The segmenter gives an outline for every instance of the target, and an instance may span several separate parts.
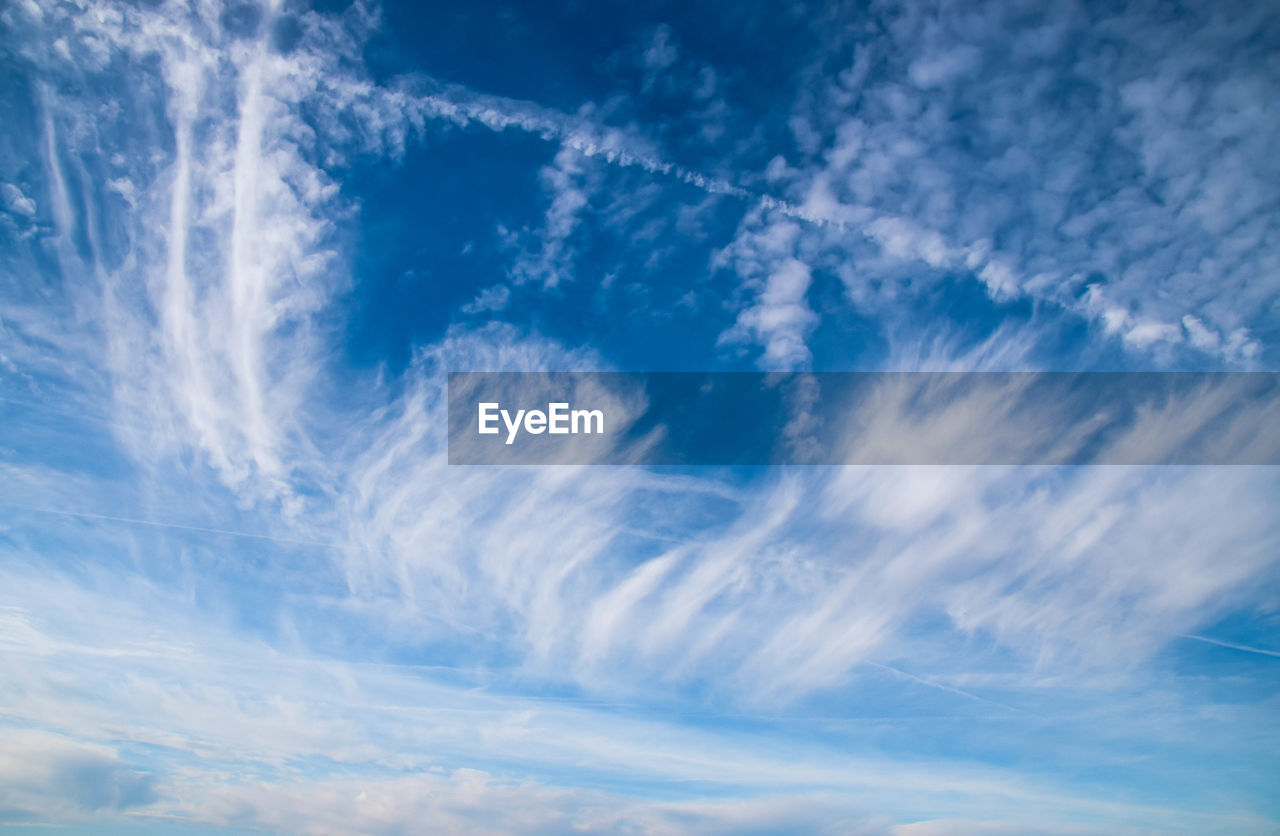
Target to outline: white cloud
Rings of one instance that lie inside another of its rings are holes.
[[[660,72],[672,66],[677,60],[677,48],[672,42],[670,26],[660,25],[655,29],[650,43],[643,53],[643,62],[645,69],[654,72]]]
[[[535,246],[518,257],[510,270],[516,282],[537,281],[547,288],[553,288],[572,279],[575,251],[569,241],[581,222],[581,216],[593,193],[599,188],[600,175],[590,168],[590,162],[579,150],[566,146],[558,151],[551,165],[543,167],[540,176],[545,191],[551,199],[545,214],[543,226],[532,234]]]
[[[1005,771],[962,762],[901,763],[853,754],[843,747],[780,742],[774,734],[689,728],[616,704],[511,696],[465,679],[467,671],[336,659],[265,646],[259,639],[237,636],[228,619],[195,613],[184,592],[164,590],[133,575],[101,572],[79,577],[16,570],[12,561],[4,574],[0,651],[7,673],[2,690],[8,724],[36,723],[53,731],[7,730],[0,754],[7,803],[41,821],[73,821],[92,812],[100,823],[119,812],[227,826],[318,832],[400,832],[427,818],[456,831],[538,832],[540,825],[597,832],[631,827],[650,832],[737,832],[748,822],[884,832],[894,823],[912,821],[921,805],[958,817],[1013,820],[1059,831],[1072,822],[1103,833],[1117,822],[1194,830],[1248,822],[1225,814],[1090,800]],[[793,503],[755,530],[745,529],[698,573],[718,580],[743,546],[754,550],[797,505]],[[607,788],[629,780],[685,787],[677,802]],[[565,773],[586,769],[595,788],[578,787]],[[813,621],[841,617],[834,607],[813,612]],[[880,579],[867,577],[878,595],[894,590]],[[699,587],[690,584],[677,598],[687,605]]]
[[[28,217],[34,216],[36,211],[36,202],[25,195],[19,187],[11,183],[0,184],[0,196],[2,196],[5,207],[11,212]]]
[[[806,366],[811,360],[811,354],[806,344],[807,335],[817,323],[817,316],[808,305],[806,297],[811,281],[810,271],[807,265],[795,259],[788,259],[780,264],[768,277],[755,303],[739,313],[736,323],[720,337],[720,343],[752,341],[762,344],[765,350],[758,363],[762,368],[770,370],[788,370]]]
[[[510,297],[510,289],[504,285],[495,285],[483,289],[472,302],[465,304],[462,309],[464,313],[480,313],[500,311],[506,306]]]
[[[1007,7],[960,5],[872,11],[884,34],[855,27],[831,37],[836,55],[852,51],[851,67],[819,92],[795,98],[795,144],[810,161],[793,165],[787,194],[804,198],[805,214],[828,222],[805,233],[814,269],[846,270],[851,297],[865,312],[879,314],[901,301],[906,275],[916,299],[956,270],[968,269],[981,278],[998,302],[1031,297],[1094,321],[1131,351],[1163,363],[1188,316],[1204,329],[1189,345],[1223,363],[1249,365],[1263,351],[1250,329],[1271,327],[1280,255],[1264,207],[1274,200],[1280,174],[1262,140],[1275,116],[1259,109],[1275,82],[1261,77],[1260,38],[1275,22],[1267,13],[1227,20],[1198,7],[1177,18],[1156,18],[1120,8],[1100,19],[1084,17],[1072,6],[1059,6],[1027,19]],[[1108,305],[1098,306],[1083,291],[1101,280]],[[1107,36],[1142,45],[1113,56]],[[1241,334],[1234,349],[1222,335]],[[1119,311],[1133,322],[1117,326]]]
[[[53,818],[74,820],[87,818],[92,814],[111,815],[152,804],[157,800],[153,776],[124,763],[110,746],[78,742],[58,734],[19,728],[6,728],[0,747],[0,803],[7,819],[23,816],[35,821]]]
[[[912,81],[919,86],[926,88],[942,86],[971,71],[977,66],[981,58],[979,49],[966,44],[960,44],[944,52],[923,55],[917,58],[911,63],[908,73]]]

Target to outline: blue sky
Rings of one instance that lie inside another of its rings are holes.
[[[0,820],[12,832],[239,833],[960,833],[1275,832],[1280,761],[1280,476],[1273,467],[818,467],[806,468],[448,467],[444,376],[451,370],[1275,370],[1280,359],[1280,109],[1280,9],[1268,3],[375,4],[14,2],[0,9]]]

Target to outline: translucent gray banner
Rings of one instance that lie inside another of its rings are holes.
[[[646,465],[923,464],[972,465],[1108,464],[1149,465],[1280,464],[1280,373],[961,373],[957,372],[789,373],[454,372],[448,379],[448,457],[453,465],[633,464]]]

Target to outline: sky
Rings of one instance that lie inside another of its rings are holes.
[[[446,373],[461,371],[1277,371],[1280,356],[1280,5],[1232,1],[575,3],[13,1],[0,6],[0,823],[11,833],[860,833],[1274,833],[1280,826],[1280,472],[1269,466],[472,467],[446,464]]]

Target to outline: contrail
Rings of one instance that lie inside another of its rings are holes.
[[[425,83],[437,91],[415,96],[411,102],[420,108],[422,115],[445,120],[460,126],[479,124],[497,132],[512,128],[536,135],[548,141],[555,140],[588,156],[601,156],[620,167],[637,167],[654,174],[670,176],[713,195],[722,195],[758,202],[765,207],[816,225],[844,228],[844,222],[819,216],[792,203],[751,191],[719,178],[712,177],[622,144],[628,138],[618,129],[601,127],[585,119],[526,101],[478,93],[457,85],[444,86],[433,80],[418,77],[407,83]]]
[[[1280,651],[1276,651],[1244,645],[1219,640],[1197,635],[1182,635],[1181,638],[1194,640],[1230,649],[1251,653],[1267,656],[1280,658]]]
[[[864,663],[869,666],[881,669],[916,683],[985,703],[1018,713],[1026,713],[1019,709],[1010,705],[986,698],[961,689],[939,683],[930,679],[919,676],[889,665],[869,661]]]
[[[9,502],[0,502],[4,506],[37,513],[66,516],[70,517],[201,533],[208,533],[268,541],[285,544],[320,547],[338,550],[372,553],[370,550],[336,543],[290,538],[245,531],[207,527],[160,521],[85,512],[45,508]]]

